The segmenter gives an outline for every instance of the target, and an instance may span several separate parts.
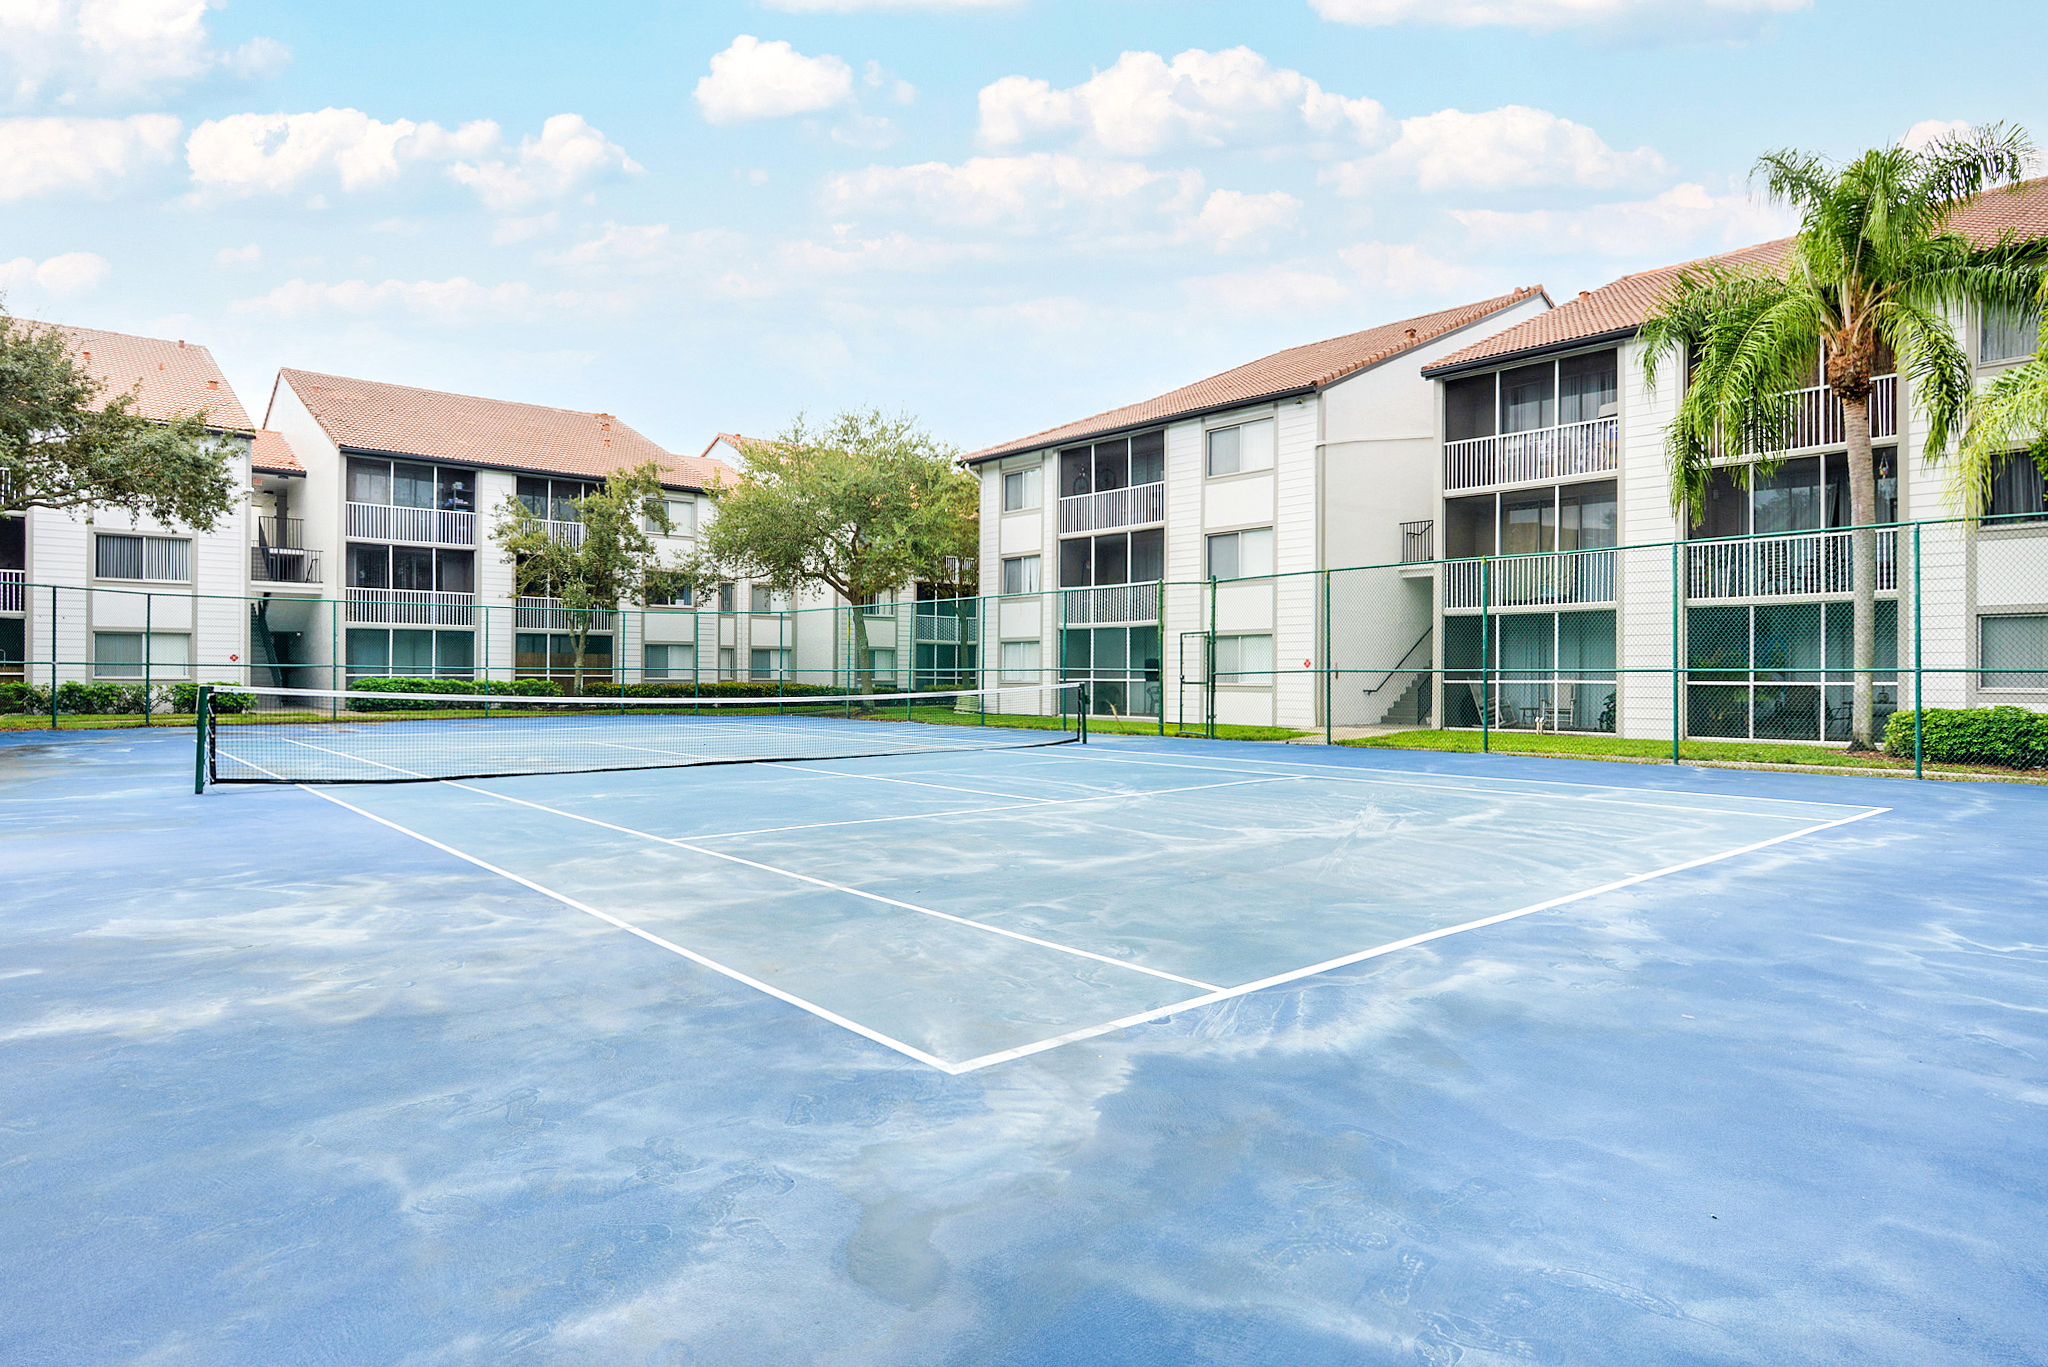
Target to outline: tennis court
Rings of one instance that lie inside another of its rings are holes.
[[[2000,858],[2039,831],[2041,790],[1095,736],[860,717],[631,715],[217,725],[212,762],[335,780],[191,791],[191,735],[7,739],[0,767],[10,857],[0,1007],[0,1171],[33,1238],[0,1255],[0,1355],[10,1361],[741,1362],[2026,1362],[2048,1326],[2023,1230],[2042,1228],[2048,1000],[2035,867]],[[546,764],[580,771],[389,781]]]

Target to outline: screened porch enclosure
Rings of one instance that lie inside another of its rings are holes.
[[[1601,610],[1577,612],[1513,612],[1490,616],[1449,616],[1443,620],[1445,725],[1456,727],[1557,731],[1613,732],[1616,724],[1617,683],[1614,611]]]

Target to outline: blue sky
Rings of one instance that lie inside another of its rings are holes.
[[[773,433],[795,414],[871,405],[918,414],[939,437],[968,449],[1141,398],[1271,351],[1540,281],[1558,298],[1623,273],[1779,235],[1785,222],[1745,193],[1746,169],[1762,149],[1792,144],[1840,156],[1949,121],[2016,120],[2048,139],[2048,89],[2027,66],[1984,55],[2041,36],[2036,3],[1820,0],[723,0],[594,6],[524,3],[294,5],[245,0],[0,0],[0,283],[15,314],[207,343],[257,417],[279,365],[615,413],[672,449],[695,452],[718,430]]]

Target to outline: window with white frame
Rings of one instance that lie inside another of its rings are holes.
[[[730,614],[736,612],[736,585],[730,582],[725,582],[717,586],[718,612]]]
[[[681,536],[692,536],[696,530],[696,504],[694,499],[683,497],[666,497],[664,501],[664,509],[670,525],[668,535]],[[658,525],[649,518],[646,530],[651,534],[661,534]]]
[[[2048,691],[2048,614],[1986,616],[1980,618],[1980,686],[1985,689],[2002,689]]]
[[[1268,576],[1275,572],[1273,530],[1267,528],[1209,535],[1207,540],[1209,578],[1232,579]]]
[[[790,596],[787,592],[774,590],[767,584],[755,583],[750,585],[749,611],[758,614],[781,613],[788,612],[791,607]]]
[[[1215,681],[1221,685],[1267,686],[1273,682],[1274,644],[1271,634],[1220,636],[1215,638]]]
[[[1041,557],[1036,555],[1004,558],[1001,563],[1001,592],[1006,595],[1038,593],[1041,588]]]
[[[1229,427],[1210,429],[1207,433],[1207,471],[1210,477],[1273,468],[1276,447],[1276,422],[1270,418]]]
[[[861,598],[859,605],[861,616],[893,616],[895,611],[895,605],[886,594],[874,593]]]
[[[736,647],[719,647],[717,656],[719,680],[724,681],[734,681],[738,677]]]
[[[870,651],[870,660],[874,681],[878,685],[893,685],[896,681],[897,651],[893,648],[877,648]]]
[[[692,674],[692,656],[694,645],[647,644],[643,646],[643,676],[648,680],[662,680],[687,677]]]
[[[2023,359],[2032,355],[2040,348],[2040,315],[2033,310],[2004,307],[1991,307],[1983,310],[1980,319],[1979,342],[1979,363],[1988,364]]]
[[[153,582],[187,583],[191,582],[191,543],[188,539],[140,535],[100,534],[95,538],[95,577]]]
[[[1038,640],[1024,641],[1009,641],[1001,643],[1000,666],[1002,680],[1016,682],[1036,682],[1041,672],[1042,645]]]
[[[184,633],[150,633],[147,637],[147,656],[145,652],[145,634],[140,632],[95,632],[94,637],[94,676],[100,678],[128,678],[189,676],[191,668],[191,637]]]
[[[786,649],[774,648],[752,648],[750,652],[750,677],[757,681],[769,681],[781,678],[787,670],[789,653]]]
[[[1003,511],[1008,512],[1040,508],[1042,500],[1042,467],[1035,466],[1025,469],[1007,472],[1003,475]]]

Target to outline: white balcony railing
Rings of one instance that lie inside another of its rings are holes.
[[[977,620],[971,616],[919,614],[914,618],[914,638],[917,642],[944,644],[972,644],[978,639]]]
[[[1785,535],[1703,542],[1687,546],[1689,598],[1701,599],[1847,594],[1853,591],[1853,531],[1842,529]],[[1877,590],[1890,591],[1897,589],[1897,531],[1883,530],[1877,533]]]
[[[1064,590],[1064,621],[1070,625],[1151,623],[1159,620],[1159,583],[1151,581],[1131,584]]]
[[[614,611],[591,609],[566,609],[556,597],[522,596],[516,600],[515,625],[521,630],[572,632],[578,630],[609,632],[616,627],[617,615]]]
[[[1618,417],[1608,417],[1561,426],[1445,443],[1445,488],[1452,491],[1611,472],[1619,468]]]
[[[1451,609],[1594,605],[1614,602],[1616,553],[1612,548],[1572,552],[1495,557],[1485,561],[1471,560],[1450,561],[1446,566],[1446,608]]]
[[[25,594],[25,570],[0,570],[0,613],[23,613]]]
[[[475,624],[475,595],[471,593],[371,588],[349,588],[345,590],[346,621],[360,624],[468,626]]]
[[[583,543],[585,532],[584,526],[580,521],[548,520],[542,523],[553,541],[573,547],[578,547]]]
[[[476,514],[469,512],[349,502],[345,510],[345,534],[353,539],[449,546],[472,546],[476,544]]]
[[[1164,521],[1165,498],[1163,481],[1059,499],[1059,530],[1061,534],[1105,530]]]
[[[1820,385],[1792,392],[1793,408],[1788,442],[1782,452],[1810,450],[1845,444],[1846,438],[1842,402],[1827,385]],[[1869,403],[1870,436],[1875,440],[1896,437],[1896,375],[1877,376]]]

